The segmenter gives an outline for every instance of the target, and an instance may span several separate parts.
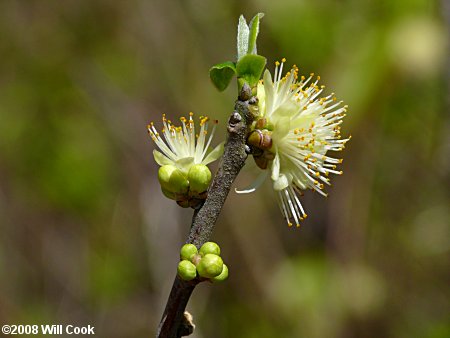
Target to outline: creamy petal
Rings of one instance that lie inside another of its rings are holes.
[[[289,181],[285,175],[284,174],[280,174],[278,178],[279,179],[274,180],[273,185],[274,190],[276,191],[280,191],[287,188],[289,185]]]
[[[268,172],[267,170],[263,170],[258,176],[255,181],[252,182],[249,186],[242,190],[235,189],[235,192],[239,194],[245,194],[254,192],[254,191],[260,187],[267,177],[268,176]]]
[[[156,150],[153,150],[153,155],[155,160],[157,164],[161,166],[170,164],[174,166],[175,162],[171,160],[160,152]]]
[[[271,176],[272,180],[276,180],[279,178],[280,170],[280,158],[278,154],[278,151],[276,151],[276,154],[272,164],[272,172]]]
[[[206,165],[216,160],[220,157],[222,156],[224,148],[224,142],[222,142],[211,151],[202,162],[202,164]]]
[[[275,92],[274,94],[274,89],[272,79],[270,72],[267,69],[264,74],[263,81],[264,79],[265,104],[265,108],[266,116],[269,118],[273,108],[274,98]]]
[[[186,157],[176,161],[176,165],[182,172],[186,174],[188,173],[190,168],[194,163],[194,157]]]

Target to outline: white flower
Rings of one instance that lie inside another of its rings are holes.
[[[330,151],[341,151],[349,139],[341,139],[340,132],[340,125],[345,114],[347,106],[341,106],[342,102],[337,102],[333,94],[319,98],[324,86],[318,87],[319,75],[314,82],[312,73],[307,79],[303,76],[298,79],[298,68],[295,66],[282,78],[283,60],[281,64],[276,62],[274,82],[268,69],[264,72],[263,82],[258,83],[257,94],[259,101],[260,117],[256,124],[256,128],[268,128],[272,142],[269,150],[272,159],[269,166],[273,187],[282,213],[291,227],[294,221],[297,226],[307,216],[297,195],[301,190],[310,189],[314,190],[327,197],[323,189],[325,184],[330,185],[329,174],[342,174],[335,166],[343,161],[332,157],[326,154]],[[252,188],[241,193],[253,192],[262,181],[260,177]]]
[[[223,151],[223,143],[220,144],[213,150],[206,155],[212,140],[217,122],[218,121],[214,121],[214,125],[208,139],[205,138],[208,134],[208,124],[209,118],[200,116],[200,130],[197,135],[195,131],[195,124],[193,118],[193,113],[189,113],[189,120],[184,117],[180,118],[181,126],[174,126],[171,121],[166,119],[165,114],[162,116],[163,126],[162,133],[164,137],[164,141],[154,126],[152,121],[148,126],[148,131],[152,139],[161,151],[154,150],[153,154],[156,162],[161,166],[170,164],[173,165],[187,175],[191,167],[196,164],[201,164],[206,165],[214,161],[220,157]]]

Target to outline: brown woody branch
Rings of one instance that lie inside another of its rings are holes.
[[[250,126],[254,119],[257,101],[252,95],[249,85],[244,85],[236,102],[235,108],[228,121],[227,129],[228,135],[224,148],[224,153],[221,159],[217,173],[214,178],[208,191],[208,196],[202,207],[194,212],[191,229],[186,243],[192,243],[198,248],[210,239],[216,222],[224,204],[232,184],[245,163],[247,157],[246,140]],[[193,326],[188,324],[184,315],[186,306],[195,287],[200,281],[196,279],[188,282],[180,279],[177,275],[173,284],[164,313],[158,328],[157,338],[178,338],[192,333]]]

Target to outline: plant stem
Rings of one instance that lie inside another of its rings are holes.
[[[247,157],[246,146],[246,140],[249,129],[254,118],[253,112],[257,108],[257,99],[253,97],[249,85],[244,85],[236,102],[235,109],[229,118],[227,127],[228,133],[227,141],[224,146],[224,153],[221,159],[217,173],[214,178],[208,191],[208,196],[201,208],[194,213],[190,232],[186,243],[192,243],[198,248],[210,239],[212,233],[217,219],[221,211],[232,184],[245,163]],[[191,295],[195,287],[200,282],[195,280],[187,282],[182,280],[176,275],[167,303],[164,313],[158,328],[157,338],[177,338],[187,334],[180,328],[183,323],[185,309]]]

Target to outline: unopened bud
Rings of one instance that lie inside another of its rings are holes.
[[[195,245],[191,244],[186,244],[182,246],[180,252],[180,256],[181,260],[187,260],[191,261],[192,257],[198,253],[198,251]]]
[[[272,146],[272,132],[269,132],[271,131],[265,129],[261,130],[259,129],[255,129],[249,136],[247,142],[249,144],[260,149],[267,150],[271,148]]]
[[[223,269],[223,261],[220,256],[218,256],[214,254],[206,254],[200,261],[198,265],[197,266],[197,270],[200,276],[204,277],[205,278],[212,278],[217,276],[220,275]]]
[[[184,280],[189,281],[195,278],[197,273],[196,268],[194,264],[187,260],[183,260],[179,262],[177,272],[178,270],[178,275]]]
[[[189,171],[188,176],[190,188],[190,192],[197,195],[206,191],[208,188],[211,181],[211,173],[209,169],[206,165],[200,164],[196,164],[191,167]]]
[[[177,199],[176,194],[165,189],[161,186],[161,190],[164,196],[170,199],[175,200]]]
[[[228,269],[227,265],[223,264],[223,268],[221,273],[218,276],[211,278],[212,283],[213,282],[221,282],[227,279],[228,277]]]
[[[220,256],[220,248],[217,243],[213,242],[207,242],[203,244],[200,249],[199,252],[202,256],[205,256],[207,254],[213,254],[219,256]]]
[[[178,169],[172,165],[164,165],[159,168],[158,175],[158,179],[162,187],[166,190],[173,193],[182,194],[186,194],[189,188],[189,183],[185,175]]]

